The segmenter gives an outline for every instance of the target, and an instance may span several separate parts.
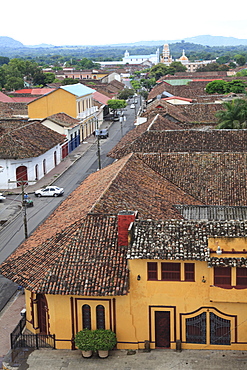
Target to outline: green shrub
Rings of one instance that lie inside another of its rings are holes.
[[[77,348],[83,351],[90,351],[90,350],[94,351],[95,349],[95,341],[94,336],[95,338],[94,331],[87,329],[83,329],[76,334],[75,339],[75,344]]]
[[[110,350],[114,348],[117,342],[116,338],[116,334],[113,331],[109,330],[99,329],[94,331],[95,341],[95,350],[103,350],[105,351]]]

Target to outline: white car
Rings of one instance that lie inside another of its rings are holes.
[[[64,189],[56,186],[49,186],[43,189],[40,189],[34,192],[36,197],[47,196],[51,196],[55,197],[63,195],[64,191]]]
[[[131,104],[130,107],[131,109],[135,109],[135,104]]]
[[[0,193],[0,201],[1,201],[6,199],[5,195],[4,197],[2,193]]]

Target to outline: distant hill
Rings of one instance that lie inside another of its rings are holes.
[[[25,46],[20,42],[12,38],[5,36],[0,36],[0,48],[21,48]]]
[[[182,41],[189,43],[198,44],[211,47],[218,46],[230,46],[247,45],[247,39],[240,39],[232,37],[216,36],[206,35],[198,36],[180,39],[174,40],[165,40],[141,41],[130,43],[113,44],[101,45],[101,47],[107,46],[116,47],[120,47],[127,46],[125,47],[146,46],[152,47],[156,46],[160,46],[166,43],[171,44],[178,43]],[[12,38],[5,36],[0,36],[0,48],[7,48],[11,49],[22,48],[31,48],[35,49],[44,48],[55,48],[63,47],[66,45],[55,46],[50,44],[28,45],[24,45],[20,42]],[[74,45],[74,47],[85,47],[85,45]],[[99,45],[86,45],[89,47],[95,47]]]
[[[43,44],[33,45],[25,45],[26,47],[31,48],[54,48],[54,45],[50,44],[41,43]]]
[[[217,36],[205,35],[200,35],[202,36],[198,36],[180,39],[174,40],[167,40],[169,39],[164,40],[142,41],[131,43],[108,45],[111,46],[158,46],[162,45],[166,43],[170,44],[177,43],[183,41],[189,43],[200,44],[200,45],[213,47],[214,46],[230,46],[247,45],[247,39],[240,39],[232,37]]]

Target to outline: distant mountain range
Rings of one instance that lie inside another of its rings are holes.
[[[230,46],[247,45],[247,39],[240,39],[232,37],[216,36],[206,35],[197,36],[178,40],[160,40],[146,41],[142,41],[131,43],[112,44],[102,45],[100,46],[158,46],[162,45],[166,43],[171,44],[183,41],[185,42],[203,45],[204,46]],[[7,48],[11,49],[22,48],[52,48],[56,46],[54,45],[48,44],[30,45],[26,45],[12,38],[5,36],[0,36],[0,48]],[[64,45],[55,45],[58,47]],[[79,47],[84,45],[76,45]],[[93,46],[98,46],[96,45],[90,45]]]

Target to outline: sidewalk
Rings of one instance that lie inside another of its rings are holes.
[[[94,135],[91,135],[82,142],[80,144],[75,150],[68,154],[68,156],[63,159],[59,164],[33,185],[31,183],[25,190],[26,193],[34,193],[38,189],[45,187],[51,184],[60,176],[77,160],[88,150],[89,150],[92,145],[96,143],[97,140]],[[1,191],[5,193],[16,194],[21,194],[21,187],[14,189],[2,189]],[[107,125],[105,122],[105,126],[109,127],[109,121]],[[103,122],[102,126],[103,128],[104,124]]]
[[[25,306],[24,297],[19,291],[12,296],[12,297],[0,313],[0,368],[1,370],[2,358],[7,355],[7,354],[10,349],[10,334],[21,319],[20,312]],[[84,153],[92,147],[92,145],[96,144],[97,140],[93,134],[82,142],[81,142],[79,146],[65,158],[51,171],[33,185],[29,185],[24,191],[30,194],[41,188],[51,184],[79,159],[83,156]],[[17,212],[21,210],[17,207],[10,212],[7,208],[4,215],[2,211],[2,218],[13,218]],[[14,189],[0,190],[10,194],[21,194],[21,188]],[[109,128],[112,122],[108,121],[105,121],[101,126],[101,128]],[[4,207],[4,202],[0,204]]]
[[[16,293],[15,293],[0,313],[0,370],[4,356],[6,356],[9,351],[11,347],[10,342],[10,335],[11,333],[19,322],[21,318],[20,312],[25,306],[25,297],[20,290]]]

